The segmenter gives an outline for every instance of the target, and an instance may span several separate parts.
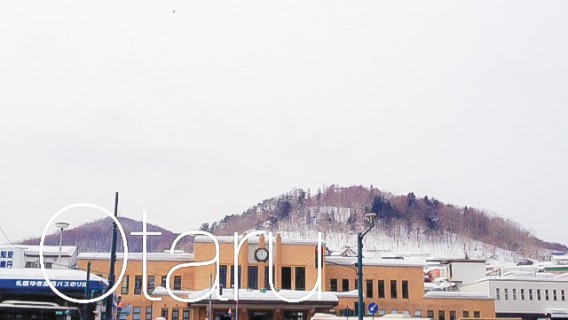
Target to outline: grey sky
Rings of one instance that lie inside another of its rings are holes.
[[[516,220],[546,240],[568,243],[567,227],[568,99],[568,2],[564,1],[278,1],[89,1],[0,1],[0,222],[12,240],[40,234],[52,213],[74,202],[90,202],[112,209],[113,191],[120,191],[122,214],[140,220],[142,210],[147,208],[150,221],[179,232],[189,230],[228,214],[239,213],[258,202],[297,187],[316,189],[324,185],[373,185],[385,191],[433,196],[445,202],[476,207]],[[77,215],[66,219],[74,223],[82,221]]]

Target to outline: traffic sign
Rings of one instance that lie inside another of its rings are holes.
[[[368,305],[367,311],[368,309],[369,314],[374,315],[379,311],[379,307],[376,303],[372,302]]]

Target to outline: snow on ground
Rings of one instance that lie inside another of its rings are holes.
[[[414,260],[439,259],[462,259],[466,257],[473,259],[482,259],[509,262],[517,261],[523,258],[514,252],[452,234],[441,237],[429,237],[423,234],[415,235],[410,235],[403,232],[386,234],[375,228],[364,237],[364,256],[369,258],[402,257]],[[348,246],[355,251],[357,247],[357,234],[352,232],[329,230],[322,233],[322,237],[331,251],[342,251]],[[285,225],[280,225],[278,232],[285,238],[296,238],[317,240],[317,231],[307,229],[290,228]]]

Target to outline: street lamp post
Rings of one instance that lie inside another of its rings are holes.
[[[364,232],[357,234],[358,248],[357,276],[358,276],[358,320],[363,320],[364,313],[363,300],[363,253],[362,255],[363,247],[363,239],[366,234],[373,228],[375,224],[376,214],[374,213],[367,213],[365,216],[370,225]]]
[[[59,248],[59,252],[58,255],[57,264],[60,264],[61,255],[62,251],[62,247],[63,233],[64,229],[68,228],[69,227],[69,223],[63,222],[56,222],[54,226],[60,230]]]

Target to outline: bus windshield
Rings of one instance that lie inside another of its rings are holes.
[[[2,303],[0,306],[0,320],[81,320],[81,314],[78,308],[71,307],[49,306],[27,305],[11,305]]]

